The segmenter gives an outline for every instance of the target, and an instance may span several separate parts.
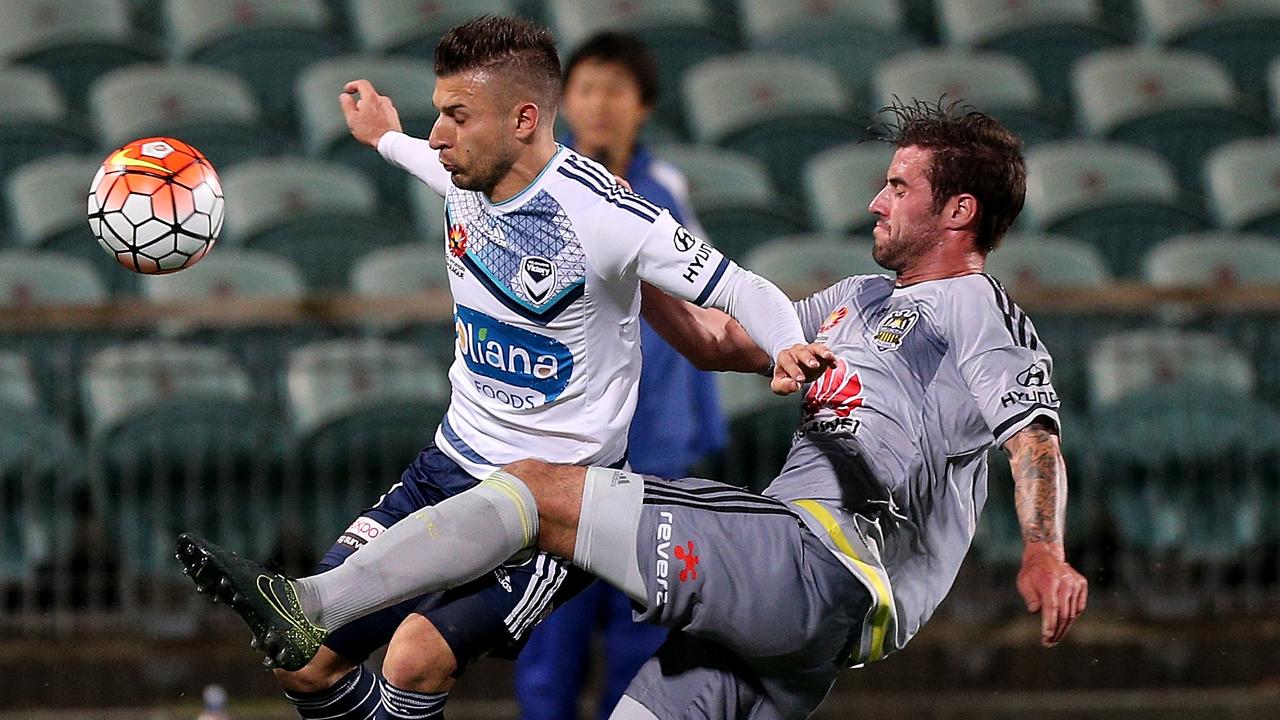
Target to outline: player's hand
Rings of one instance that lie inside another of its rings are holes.
[[[364,79],[359,79],[346,84],[343,92],[339,97],[339,103],[352,136],[361,143],[376,148],[379,140],[387,131],[403,131],[398,114],[390,98],[378,94],[370,82]]]
[[[613,177],[617,184],[621,186],[629,192],[634,192],[633,188],[627,179],[623,177],[618,175],[614,175]]]
[[[785,396],[798,391],[804,384],[817,378],[835,362],[834,353],[821,343],[795,344],[780,352],[776,358],[771,386],[772,391],[776,394]]]
[[[1059,556],[1047,548],[1034,550],[1029,548],[1024,554],[1021,569],[1017,578],[1017,587],[1026,604],[1028,612],[1041,614],[1041,643],[1046,647],[1052,647],[1062,640],[1074,621],[1085,609],[1087,598],[1087,580]]]

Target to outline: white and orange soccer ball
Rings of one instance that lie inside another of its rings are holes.
[[[88,196],[88,220],[91,229],[101,246],[126,268],[143,274],[166,274],[192,266],[209,251],[221,231],[224,213],[223,191],[213,167],[200,151],[179,140],[163,137],[151,137],[131,142],[109,154],[93,179]]]

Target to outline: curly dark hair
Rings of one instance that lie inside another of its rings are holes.
[[[550,110],[558,104],[561,88],[561,69],[554,36],[549,30],[523,18],[511,16],[481,16],[449,29],[435,49],[434,70],[437,77],[445,77],[479,69],[500,70],[505,78],[532,93],[539,104]]]
[[[999,121],[960,102],[945,103],[945,97],[935,102],[916,100],[906,103],[894,97],[893,102],[880,110],[881,117],[889,116],[872,133],[900,147],[915,146],[932,150],[932,164],[927,175],[932,188],[933,210],[938,213],[951,197],[963,193],[972,194],[978,201],[979,215],[976,242],[985,254],[997,246],[1022,209],[1026,190],[1026,172],[1021,140]]]

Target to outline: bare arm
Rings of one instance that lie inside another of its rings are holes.
[[[668,295],[647,283],[642,283],[642,316],[658,334],[700,370],[731,371],[762,374],[772,364],[768,354],[756,345],[735,320],[719,310],[702,308]]]
[[[1015,487],[1015,503],[1024,541],[1024,553],[1017,584],[1030,612],[1040,612],[1042,619],[1041,643],[1049,647],[1058,643],[1085,607],[1087,596],[1087,581],[1065,561],[1064,540],[1064,523],[1067,492],[1066,470],[1056,431],[1040,422],[1034,422],[1012,436],[1003,446],[1009,456]]]
[[[659,335],[700,370],[765,373],[774,365],[766,352],[757,345],[737,321],[725,313],[711,308],[702,308],[668,295],[647,283],[642,283],[642,315]],[[777,394],[787,394],[798,390],[804,382],[813,379],[828,367],[834,356],[824,346],[811,344],[794,346],[780,354],[771,385]]]

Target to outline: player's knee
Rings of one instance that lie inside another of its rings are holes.
[[[318,693],[333,687],[349,673],[356,666],[326,647],[322,647],[316,656],[305,666],[297,671],[273,670],[279,685],[286,691],[296,693]]]
[[[415,614],[408,617],[399,627],[393,637],[383,663],[383,676],[393,686],[400,689],[421,692],[441,692],[450,689],[454,681],[453,674],[457,668],[457,662],[452,650],[441,634],[427,618]]]
[[[533,492],[550,477],[550,470],[556,466],[540,460],[532,459],[522,459],[507,464],[502,467],[503,471],[519,479]]]

